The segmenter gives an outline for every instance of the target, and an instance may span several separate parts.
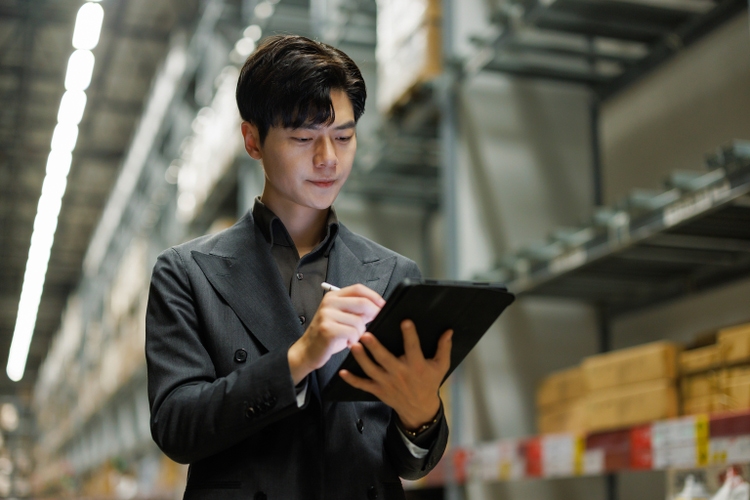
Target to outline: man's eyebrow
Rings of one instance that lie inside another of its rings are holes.
[[[335,127],[334,130],[340,130],[351,129],[356,127],[356,123],[354,120],[350,120],[350,121]],[[309,124],[304,124],[297,128],[300,128],[298,129],[316,130],[320,129],[320,125],[316,124],[308,123]]]

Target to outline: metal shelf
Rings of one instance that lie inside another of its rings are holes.
[[[479,278],[506,281],[510,290],[518,294],[554,296],[586,300],[604,307],[613,316],[750,276],[750,185],[750,142],[736,142],[708,160],[709,170],[704,173],[676,172],[668,181],[664,191],[654,193],[637,191],[617,206],[599,210],[588,226],[557,230],[546,243],[528,248],[502,259],[499,267]]]
[[[519,76],[575,82],[588,85],[602,98],[608,97],[636,80],[677,53],[748,7],[744,0],[522,0],[506,4],[493,13],[494,26],[492,32],[473,38],[478,50],[477,57],[465,62],[464,69],[470,73],[485,70],[502,72]]]

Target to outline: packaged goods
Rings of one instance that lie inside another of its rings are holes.
[[[661,379],[675,379],[677,375],[677,356],[679,348],[675,342],[661,341],[635,347],[592,356],[583,360],[582,367],[586,386],[589,391]]]
[[[746,323],[735,327],[720,330],[718,334],[718,345],[720,353],[721,363],[730,364],[746,361],[750,361],[750,323]]]
[[[711,395],[689,398],[682,401],[683,414],[687,415],[704,414],[713,412],[717,395],[711,393]]]
[[[677,392],[673,378],[664,378],[659,380],[638,383],[620,387],[610,387],[606,389],[588,393],[586,397],[586,423],[589,431],[595,431],[620,428],[677,416],[679,412]]]
[[[586,408],[584,399],[580,398],[569,403],[558,403],[539,410],[538,415],[538,430],[541,434],[564,433],[576,433],[585,431],[586,427],[585,416],[586,418]]]
[[[553,373],[544,379],[539,386],[537,390],[537,408],[543,408],[564,401],[568,401],[582,397],[585,392],[585,388],[582,370],[578,367],[573,368]]]
[[[713,369],[719,366],[721,362],[720,355],[720,350],[718,345],[708,346],[684,351],[679,354],[679,359],[680,373],[685,374],[697,373]]]
[[[713,371],[705,373],[687,376],[683,377],[680,381],[680,394],[683,400],[698,398],[707,397],[720,392],[722,381],[722,373],[718,371]]]

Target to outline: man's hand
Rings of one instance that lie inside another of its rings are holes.
[[[332,355],[357,342],[366,330],[366,324],[373,320],[385,303],[384,299],[376,292],[359,283],[336,291],[330,291],[325,294],[318,309],[309,326],[301,338],[291,346],[288,352],[288,359],[294,384],[300,383],[308,374],[324,365]]]
[[[414,323],[408,319],[401,323],[405,354],[397,359],[370,332],[361,336],[360,342],[351,346],[351,352],[370,380],[356,376],[346,370],[342,370],[338,373],[348,383],[354,387],[373,394],[386,404],[395,410],[404,427],[410,430],[415,430],[432,420],[439,411],[440,405],[438,390],[450,366],[450,357],[453,330],[448,330],[441,336],[435,357],[425,360]],[[365,351],[364,346],[371,353],[376,362],[372,361]]]

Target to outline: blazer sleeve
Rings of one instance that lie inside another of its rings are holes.
[[[200,318],[191,284],[182,259],[175,249],[169,249],[160,255],[155,265],[150,286],[146,319],[146,353],[152,437],[165,454],[179,463],[189,463],[208,457],[237,444],[270,424],[298,411],[295,392],[285,349],[273,351],[249,362],[241,368],[224,377],[217,377],[213,362],[201,339],[202,334]]]
[[[393,410],[386,434],[386,451],[398,475],[406,480],[414,480],[423,477],[435,467],[442,457],[446,448],[449,434],[449,429],[443,411],[440,412],[440,418],[429,432],[431,442],[425,443],[422,439],[414,443],[418,446],[427,449],[427,454],[422,458],[416,458],[406,446],[399,432],[396,422],[398,417]],[[417,265],[412,260],[407,260],[404,266],[396,265],[385,295],[387,296],[392,289],[405,278],[411,278],[418,279],[422,277]]]

